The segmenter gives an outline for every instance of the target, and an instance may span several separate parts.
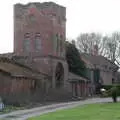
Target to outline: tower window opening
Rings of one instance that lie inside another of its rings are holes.
[[[30,52],[30,41],[31,43],[30,37],[30,33],[26,33],[24,36],[23,45],[23,50],[26,52]]]
[[[36,51],[40,51],[41,49],[41,37],[40,33],[36,33],[35,38],[35,49]]]

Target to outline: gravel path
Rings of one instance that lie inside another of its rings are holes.
[[[31,108],[33,109],[20,110],[6,114],[0,115],[0,120],[25,120],[30,117],[36,116],[50,112],[55,112],[53,111],[59,110],[66,109],[74,107],[81,105],[87,104],[98,103],[108,102],[112,102],[112,99],[110,98],[90,98],[92,99],[82,100],[83,101],[68,102],[56,104],[48,105],[41,107]],[[120,101],[120,98],[117,99]]]

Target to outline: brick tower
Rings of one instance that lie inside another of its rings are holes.
[[[66,29],[66,8],[64,7],[51,2],[39,3],[33,2],[25,5],[21,4],[16,4],[14,7],[14,53],[19,56],[27,56],[27,57],[31,56],[32,60],[32,66],[41,72],[45,72],[46,73],[52,77],[51,85],[53,88],[66,86],[65,85],[68,78],[68,66],[65,57],[65,49]]]
[[[26,5],[18,4],[15,5],[14,10],[14,52],[19,55],[27,55],[32,54],[33,56],[38,55],[42,56],[45,55],[50,55],[60,57],[64,57],[65,53],[64,46],[65,37],[66,17],[66,9],[63,7],[51,2],[47,2],[43,3],[30,3]]]

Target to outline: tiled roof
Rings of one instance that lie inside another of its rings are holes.
[[[12,77],[13,76],[15,76],[19,77],[17,76],[22,77],[20,76],[24,77],[28,77],[31,78],[29,77],[34,78],[39,79],[39,78],[44,76],[47,77],[47,75],[40,74],[39,72],[33,70],[27,66],[26,66],[19,64],[12,60],[6,57],[0,57],[0,69],[1,71],[5,71],[6,73],[10,73]]]
[[[102,56],[98,55],[100,56],[97,56],[89,54],[83,53],[82,55],[81,53],[81,58],[83,58],[90,62],[91,64],[96,65],[110,65],[112,67],[117,69],[119,67],[117,65],[106,58]]]
[[[2,58],[6,59],[10,59],[8,60],[11,61],[13,63],[26,68],[35,72],[35,71],[40,73],[41,74],[45,76],[51,77],[51,75],[45,72],[47,71],[43,71],[43,68],[40,72],[40,69],[39,71],[35,68],[36,64],[34,62],[33,64],[33,60],[31,64],[31,56],[21,56],[17,55],[14,53],[6,53],[4,54],[0,54],[0,60]],[[40,56],[43,57],[45,56]]]

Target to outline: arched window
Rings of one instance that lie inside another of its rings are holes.
[[[35,38],[35,49],[36,51],[40,51],[41,49],[41,37],[40,33],[36,33]]]
[[[26,33],[24,36],[23,45],[23,51],[28,52],[30,52],[30,33]]]

